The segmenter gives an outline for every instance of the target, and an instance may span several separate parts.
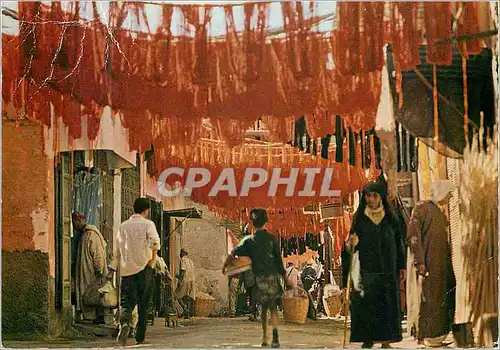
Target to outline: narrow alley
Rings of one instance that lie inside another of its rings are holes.
[[[8,348],[224,348],[488,348],[498,346],[499,301],[498,197],[499,143],[500,1],[430,1],[126,0],[8,1],[1,1],[2,35],[2,166],[1,337]],[[165,318],[179,320],[175,328],[166,323]]]

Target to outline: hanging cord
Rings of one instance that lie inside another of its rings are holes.
[[[464,109],[464,131],[465,143],[466,147],[469,147],[469,130],[468,126],[469,122],[468,109],[468,95],[467,74],[467,62],[466,58],[462,54],[462,65],[463,83],[463,87]]]
[[[437,77],[437,65],[433,63],[433,88],[434,122],[434,138],[435,146],[438,147],[439,145],[439,125],[438,104],[438,100]],[[440,162],[440,154],[438,151],[436,155],[437,166],[439,166]]]

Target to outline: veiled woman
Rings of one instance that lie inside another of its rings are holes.
[[[390,207],[384,186],[379,183],[369,183],[364,188],[358,209],[354,216],[348,245],[355,253],[349,268],[352,277],[351,308],[351,342],[363,342],[362,348],[371,348],[376,343],[381,343],[383,348],[391,348],[390,343],[402,341],[402,334],[400,310],[400,280],[404,279],[406,266],[403,243],[400,225]]]

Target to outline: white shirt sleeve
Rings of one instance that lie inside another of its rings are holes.
[[[160,239],[155,225],[151,220],[149,226],[148,224],[147,236],[148,242],[151,249],[154,249],[159,250],[160,248]]]

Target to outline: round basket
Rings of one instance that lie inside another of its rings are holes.
[[[301,295],[285,295],[283,299],[283,317],[286,322],[301,324],[304,324],[306,321],[308,312],[309,304],[309,300],[307,296]]]
[[[195,301],[195,315],[201,317],[209,317],[214,310],[216,305],[216,300],[210,299],[197,298]]]

